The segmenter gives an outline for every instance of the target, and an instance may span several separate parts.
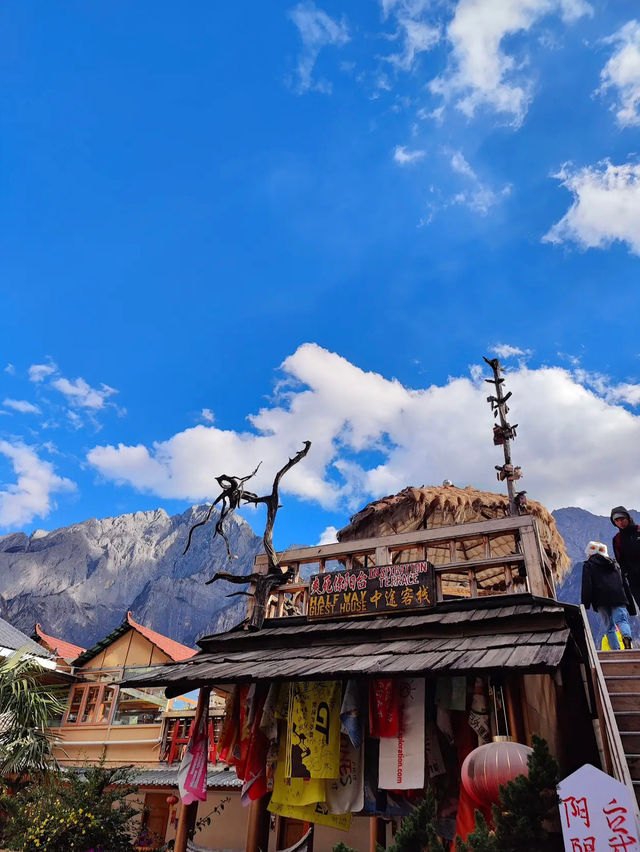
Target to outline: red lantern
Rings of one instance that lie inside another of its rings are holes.
[[[528,775],[527,757],[532,753],[532,749],[522,744],[500,737],[493,742],[474,749],[464,760],[461,772],[461,777],[464,788],[475,802],[486,807],[499,802],[499,786],[513,780],[519,775]]]
[[[174,795],[170,795],[165,798],[167,799],[166,800],[167,804],[171,807],[175,806],[178,802],[178,798]]]

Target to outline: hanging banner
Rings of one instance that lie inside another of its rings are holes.
[[[351,825],[352,813],[340,814],[332,814],[328,812],[326,804],[322,803],[300,807],[295,807],[274,802],[272,800],[267,809],[273,814],[331,827],[343,831],[349,831]]]
[[[201,716],[198,724],[194,729],[178,771],[178,784],[180,796],[183,804],[187,805],[195,801],[205,801],[207,797],[207,762],[208,740],[208,712],[206,708]]]
[[[356,749],[347,735],[343,734],[341,738],[340,759],[340,774],[338,779],[326,781],[327,799],[327,806],[330,813],[335,814],[341,814],[361,811],[364,806],[364,751],[362,745]]]
[[[565,852],[634,852],[640,850],[639,834],[635,816],[634,791],[590,764],[586,764],[562,781],[557,787],[560,800],[559,808]]]
[[[311,575],[309,585],[308,619],[312,620],[340,616],[346,617],[367,614],[430,608],[436,604],[434,566],[427,561],[415,562],[331,572]]]
[[[298,807],[326,801],[326,779],[311,779],[287,778],[285,772],[285,763],[286,745],[283,738],[280,746],[280,750],[274,773],[271,802],[294,807]]]
[[[379,777],[379,788],[389,790],[423,789],[425,774],[425,682],[423,678],[397,680],[400,723],[397,736],[380,738]]]
[[[287,778],[318,779],[339,778],[341,685],[339,681],[317,682],[295,682],[291,684],[291,696],[287,732],[287,745],[285,774]]]

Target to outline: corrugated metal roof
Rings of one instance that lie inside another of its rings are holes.
[[[172,768],[142,769],[136,771],[132,779],[133,784],[143,787],[178,787],[178,767],[170,767]],[[207,771],[207,785],[209,789],[219,788],[238,789],[242,788],[242,782],[238,779],[234,768],[221,767]]]
[[[0,618],[0,647],[13,651],[23,649],[28,653],[34,656],[51,659],[51,654],[38,643],[6,621]]]
[[[508,668],[532,671],[554,670],[562,659],[570,633],[565,612],[567,605],[527,596],[527,600],[500,606],[495,601],[483,606],[483,600],[476,601],[476,608],[453,609],[449,605],[429,612],[395,617],[331,622],[297,623],[299,619],[281,619],[278,624],[256,632],[231,632],[206,639],[206,649],[187,663],[162,665],[138,678],[131,677],[125,683],[168,686],[168,694],[195,688],[203,684],[365,676],[388,676],[422,672],[442,674]]]

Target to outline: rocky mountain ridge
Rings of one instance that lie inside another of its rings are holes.
[[[230,566],[224,543],[219,537],[212,539],[217,512],[207,526],[195,533],[190,551],[182,556],[190,527],[205,516],[208,506],[195,506],[172,518],[162,509],[102,519],[92,519],[50,532],[38,530],[31,535],[16,533],[0,537],[0,615],[28,634],[39,620],[45,631],[85,647],[90,646],[120,624],[130,608],[135,619],[187,645],[193,645],[198,636],[233,626],[242,616],[244,602],[239,598],[233,605],[225,595],[232,590],[228,584],[204,585],[217,570],[229,570],[237,574],[250,573],[255,555],[262,549],[262,542],[243,518],[233,517],[225,521],[232,551],[236,557]]]

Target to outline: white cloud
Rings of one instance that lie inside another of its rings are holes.
[[[385,61],[389,62],[398,69],[404,71],[410,71],[413,67],[417,56],[421,53],[430,51],[441,39],[441,30],[422,21],[414,19],[405,15],[399,15],[397,20],[402,47],[402,51],[383,57]]]
[[[250,429],[241,432],[200,425],[149,446],[96,446],[87,459],[104,477],[162,497],[189,500],[210,499],[218,493],[214,475],[249,473],[261,459],[263,463],[252,487],[257,491],[270,490],[273,474],[307,439],[314,442],[309,455],[284,477],[282,491],[333,509],[355,509],[373,497],[395,492],[409,484],[438,483],[447,477],[459,484],[497,490],[494,467],[502,459],[491,441],[492,418],[486,401],[487,389],[480,376],[452,378],[442,385],[415,390],[377,374],[363,371],[345,359],[314,344],[304,344],[281,365],[291,386],[287,396],[249,417]],[[531,498],[543,500],[551,508],[574,504],[596,512],[608,511],[611,505],[636,501],[640,488],[640,417],[619,403],[639,399],[640,385],[607,381],[596,387],[592,379],[559,367],[530,369],[521,363],[509,373],[509,390],[513,391],[512,417],[520,426],[513,459],[524,468],[523,484]]]
[[[575,170],[570,164],[565,164],[555,177],[573,194],[573,203],[562,219],[554,225],[543,238],[544,242],[559,244],[565,242],[575,242],[582,248],[606,248],[616,241],[625,242],[634,254],[640,254],[640,165],[630,163],[615,165],[606,160],[594,165]]]
[[[319,54],[324,47],[331,46],[340,47],[345,45],[349,40],[348,28],[345,22],[332,19],[327,13],[320,9],[310,0],[304,0],[289,11],[288,16],[297,27],[302,41],[302,50],[298,58],[296,91],[301,94],[311,90],[327,94],[331,92],[331,84],[325,80],[313,80],[314,67]]]
[[[512,188],[511,184],[507,184],[499,190],[495,190],[481,181],[464,156],[461,151],[454,151],[451,156],[450,164],[453,171],[468,179],[470,186],[454,195],[450,203],[465,206],[484,215],[504,198],[510,195]]]
[[[215,418],[214,414],[211,409],[207,408],[202,408],[200,417],[206,422],[210,424],[214,422]]]
[[[446,36],[452,47],[450,66],[445,73],[431,82],[431,91],[455,102],[457,107],[466,115],[472,116],[478,107],[486,106],[510,117],[513,124],[517,126],[522,122],[531,98],[532,82],[522,72],[523,62],[505,51],[504,42],[506,38],[530,30],[540,19],[549,14],[560,14],[566,23],[591,12],[591,7],[582,0],[506,0],[500,3],[493,0],[459,0],[453,19],[447,27]]]
[[[52,463],[40,459],[35,449],[20,442],[12,443],[2,440],[0,444],[0,454],[9,459],[16,477],[15,484],[4,484],[0,489],[0,526],[7,528],[18,528],[29,523],[36,517],[45,518],[52,509],[51,494],[58,492],[67,492],[75,489],[75,484],[68,479],[56,476]]]
[[[393,160],[400,165],[409,165],[413,164],[421,159],[425,156],[426,151],[417,149],[411,150],[404,146],[399,145],[394,149]]]
[[[508,344],[497,343],[490,350],[500,358],[506,359],[519,356],[524,357],[528,357],[532,354],[532,350],[528,349],[524,350],[519,347],[515,347]]]
[[[322,532],[318,541],[318,546],[328,544],[337,543],[337,534],[338,530],[335,526],[331,525],[326,527],[324,531]]]
[[[615,112],[618,123],[623,127],[640,126],[640,23],[632,19],[604,42],[615,45],[615,50],[601,72],[601,85],[598,93],[604,93],[611,89],[615,89],[618,99],[612,108]]]
[[[107,399],[119,391],[105,384],[101,384],[100,389],[92,388],[83,378],[80,377],[72,381],[65,378],[60,378],[51,382],[52,386],[66,397],[69,404],[75,407],[93,410],[98,410],[103,408]]]
[[[4,406],[20,413],[28,413],[37,414],[41,413],[40,408],[32,403],[25,400],[18,400],[9,398],[5,398],[3,402]]]
[[[15,375],[16,370],[14,365],[12,363],[8,363],[5,367],[4,370],[7,374],[11,375]]]
[[[43,382],[45,378],[57,372],[58,368],[54,362],[50,361],[48,363],[42,364],[33,364],[28,369],[28,373],[30,381],[37,383]]]

